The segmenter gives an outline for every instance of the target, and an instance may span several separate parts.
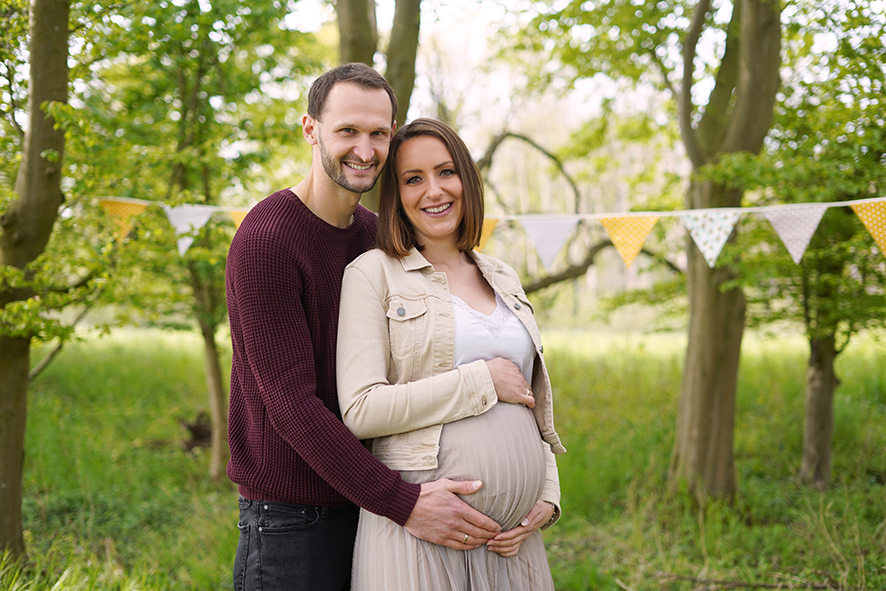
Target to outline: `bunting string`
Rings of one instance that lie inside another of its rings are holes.
[[[550,269],[562,249],[581,221],[598,220],[605,229],[626,266],[630,266],[660,218],[673,217],[679,218],[710,267],[714,266],[724,246],[742,215],[760,214],[767,219],[795,262],[799,263],[826,210],[832,207],[848,206],[855,212],[874,239],[881,253],[886,253],[886,196],[858,200],[824,203],[803,203],[731,208],[715,208],[674,211],[645,211],[609,213],[543,214],[488,216],[484,221],[479,250],[483,249],[500,221],[515,221],[521,225],[546,269]],[[184,255],[197,233],[208,221],[215,212],[227,212],[238,229],[250,208],[184,204],[174,207],[160,203],[175,231],[179,254]],[[101,197],[98,202],[115,223],[115,237],[119,243],[125,239],[140,213],[157,202],[121,197]]]

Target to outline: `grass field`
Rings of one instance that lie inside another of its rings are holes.
[[[558,590],[790,588],[795,589],[886,589],[886,344],[860,338],[837,362],[841,383],[835,404],[834,484],[826,493],[807,489],[798,484],[806,352],[801,338],[745,339],[736,422],[735,452],[740,491],[734,506],[713,505],[702,509],[684,494],[670,494],[667,480],[684,346],[680,336],[607,335],[545,331],[546,354],[555,387],[557,426],[570,453],[560,457],[564,518],[544,535]],[[206,407],[201,345],[197,336],[149,331],[121,331],[107,338],[69,345],[31,387],[27,437],[24,512],[30,565],[26,568],[0,560],[0,591],[58,590],[229,590],[229,569],[236,543],[236,493],[229,483],[210,483],[205,453],[187,451],[180,445],[187,435],[181,423]]]

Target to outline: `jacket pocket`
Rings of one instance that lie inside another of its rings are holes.
[[[421,353],[420,345],[423,341],[424,334],[427,329],[427,302],[423,299],[414,300],[396,297],[389,300],[386,314],[388,321],[390,346],[393,359],[401,369],[400,375],[410,375],[417,356]]]

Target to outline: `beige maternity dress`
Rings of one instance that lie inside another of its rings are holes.
[[[356,591],[554,591],[553,583],[541,535],[537,530],[522,544],[516,557],[504,557],[483,547],[468,551],[455,550],[418,539],[390,520],[361,510],[353,568],[352,589]],[[535,418],[528,407],[500,402],[485,413],[444,425],[441,435],[437,469],[401,472],[405,481],[423,483],[446,477],[455,480],[483,480],[484,486],[478,493],[463,497],[466,502],[495,520],[507,531],[518,525],[539,499],[545,480],[545,451]],[[516,362],[526,376],[531,376],[534,353],[529,335],[516,317],[497,296],[498,306],[492,316],[482,315],[453,296],[456,327],[456,365],[480,359],[503,357]]]

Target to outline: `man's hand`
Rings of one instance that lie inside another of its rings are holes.
[[[531,534],[549,521],[553,515],[554,509],[550,504],[544,501],[538,501],[520,525],[506,532],[501,533],[487,543],[488,549],[506,557],[517,555],[520,546]]]
[[[473,494],[483,486],[481,481],[453,481],[446,478],[422,484],[419,497],[405,526],[413,536],[433,543],[459,550],[465,550],[477,548],[493,538],[501,531],[501,527],[495,521],[469,506],[456,495],[461,494]]]

